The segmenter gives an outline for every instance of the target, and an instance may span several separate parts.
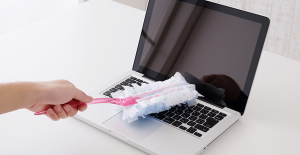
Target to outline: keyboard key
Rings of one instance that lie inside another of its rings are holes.
[[[115,88],[115,89],[120,90],[124,90],[124,89],[116,87]]]
[[[182,110],[178,110],[174,112],[175,114],[180,115],[184,112]]]
[[[143,85],[139,82],[135,83],[138,84],[139,86]]]
[[[204,114],[202,114],[198,117],[202,119],[206,119],[208,116]]]
[[[190,133],[193,133],[198,130],[192,127],[190,127],[190,128],[186,130],[186,131]]]
[[[190,120],[186,118],[182,118],[180,121],[183,123],[186,123]]]
[[[207,114],[209,111],[205,109],[202,109],[200,112],[204,114]]]
[[[191,115],[187,113],[184,113],[180,116],[187,118]]]
[[[143,83],[147,84],[149,83],[144,81]]]
[[[125,81],[129,83],[134,83],[135,81],[131,79],[126,79]]]
[[[201,108],[205,106],[199,103],[195,106],[201,107]]]
[[[194,116],[199,116],[201,114],[199,112],[195,111],[191,114]]]
[[[196,122],[196,123],[201,124],[205,122],[203,119],[198,119]]]
[[[132,86],[129,82],[127,85],[127,86],[132,87],[133,87],[133,84]]]
[[[227,115],[221,112],[218,114],[224,117],[228,116]]]
[[[204,132],[206,132],[210,129],[199,124],[198,124],[194,126],[195,128]]]
[[[115,88],[111,88],[110,90],[111,92],[115,92],[119,90]]]
[[[167,117],[162,121],[169,123],[170,124],[175,121],[175,120],[169,117]]]
[[[218,120],[221,120],[225,117],[218,115],[214,117],[214,118]]]
[[[172,123],[172,125],[177,127],[181,125],[182,123],[178,121],[174,121],[176,122]]]
[[[184,111],[187,113],[192,113],[193,111],[193,109],[190,109],[188,108]]]
[[[195,106],[194,104],[193,106],[189,106],[188,109],[192,109],[192,111]]]
[[[153,117],[160,119],[161,120],[165,118],[166,116],[162,114],[158,114]]]
[[[173,117],[175,114],[171,112],[167,112],[169,113],[165,114],[166,116]]]
[[[209,110],[207,111],[211,110],[211,108],[206,106],[205,105],[204,109]]]
[[[207,115],[211,117],[214,117],[216,114],[212,112],[209,112]]]
[[[165,114],[169,111],[166,110],[166,111],[159,112],[159,114]]]
[[[196,123],[192,121],[189,121],[187,124],[191,126],[194,126]]]
[[[103,93],[104,95],[109,96],[111,92],[109,91],[105,91],[107,92]]]
[[[124,82],[121,83],[121,85],[126,86],[128,85],[128,83],[124,81]]]
[[[135,80],[138,78],[132,77],[129,78]]]
[[[203,125],[207,127],[211,128],[216,124],[220,121],[218,121],[215,119],[210,117],[208,118],[207,118],[205,123]]]
[[[180,120],[182,117],[178,115],[174,115],[176,116],[171,117],[176,120]]]
[[[197,132],[196,132],[193,134],[199,137],[201,137],[203,135]]]
[[[203,108],[196,106],[193,108],[193,110],[198,111],[199,111]]]
[[[185,110],[187,108],[183,105],[182,104],[181,106],[177,108],[180,110]]]
[[[198,118],[194,116],[189,116],[191,117],[187,118],[193,121],[194,121]]]
[[[119,84],[120,85],[118,85],[114,88],[124,89],[124,87],[123,86]]]
[[[168,111],[173,112],[177,110],[175,107],[173,107],[168,110]]]
[[[211,111],[217,114],[218,113],[220,112],[214,109]]]
[[[108,95],[108,97],[113,98],[111,95]]]
[[[181,106],[188,107],[187,103],[181,103]]]
[[[183,130],[186,130],[187,128],[183,126],[178,127]]]
[[[148,114],[151,116],[154,116],[158,113],[150,113],[152,114]]]

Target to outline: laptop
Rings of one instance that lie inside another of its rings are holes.
[[[166,111],[150,114],[131,123],[122,120],[122,111],[114,108],[112,104],[102,104],[94,105],[85,112],[77,114],[76,118],[150,154],[169,155],[195,155],[200,154],[229,129],[241,118],[245,111],[251,88],[270,22],[268,18],[211,2],[200,0],[149,0],[144,22],[132,70],[115,77],[111,77],[112,80],[101,86],[91,94],[95,98],[109,98],[113,92],[122,91],[125,86],[130,86],[134,83],[140,85],[168,79],[177,72],[182,73],[188,82],[195,85],[197,90],[202,96],[196,100],[197,104],[191,107],[184,104],[179,104]]]

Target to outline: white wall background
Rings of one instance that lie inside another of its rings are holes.
[[[296,60],[300,61],[300,0],[286,0],[288,1],[280,0],[210,0],[212,1],[234,7],[240,9],[263,15],[269,17],[271,20],[271,24],[265,44],[264,49],[277,54]],[[0,0],[0,36],[4,34],[42,19],[50,15],[70,8],[88,0]],[[142,10],[146,9],[147,0],[113,0]]]
[[[79,4],[79,0],[0,0],[0,36],[10,32],[19,28],[35,22],[44,18],[52,14],[57,13],[75,6]]]

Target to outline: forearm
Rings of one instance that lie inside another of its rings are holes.
[[[13,83],[0,83],[0,114],[6,113],[12,111],[24,108],[28,108],[39,100],[40,94],[38,83],[30,82],[15,82]]]

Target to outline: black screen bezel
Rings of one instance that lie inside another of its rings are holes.
[[[248,97],[250,95],[250,91],[253,83],[256,71],[262,51],[263,47],[266,37],[270,22],[269,18],[259,15],[244,11],[233,8],[215,3],[201,0],[177,0],[182,1],[196,5],[205,6],[205,8],[220,12],[241,18],[255,22],[259,23],[261,24],[261,28],[255,49],[251,63],[243,91]],[[150,69],[140,66],[140,61],[144,46],[145,40],[146,40],[147,32],[150,22],[155,0],[149,0],[148,6],[141,35],[133,67],[133,70],[141,73],[145,76],[152,79],[156,81],[161,81],[169,78],[168,76],[158,73]]]

